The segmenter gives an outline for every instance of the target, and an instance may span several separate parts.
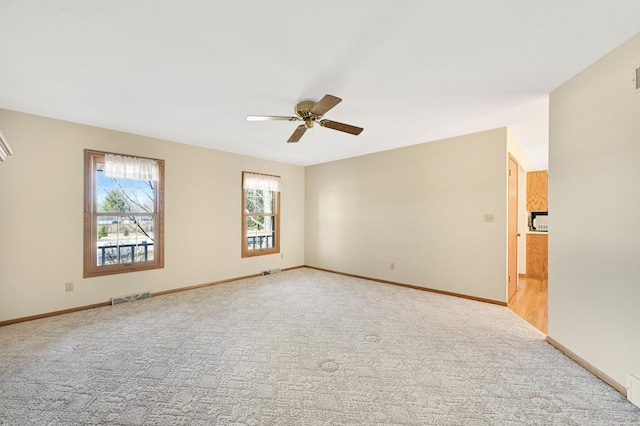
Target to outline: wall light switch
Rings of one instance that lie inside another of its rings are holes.
[[[65,292],[70,292],[74,290],[74,283],[72,282],[65,282]]]

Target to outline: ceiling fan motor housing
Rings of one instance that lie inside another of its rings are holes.
[[[310,111],[317,103],[318,102],[310,101],[302,101],[296,105],[294,109],[295,113],[296,114],[302,118],[305,118],[311,115]]]
[[[294,110],[296,114],[303,119],[305,123],[305,127],[309,129],[313,127],[315,121],[321,117],[311,113],[311,109],[317,104],[317,102],[311,101],[302,101],[295,106]]]

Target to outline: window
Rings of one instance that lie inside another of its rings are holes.
[[[160,268],[164,267],[163,233],[164,187],[164,161],[137,157],[124,156],[85,149],[84,241],[84,278],[89,277]]]
[[[242,198],[243,202],[242,211],[242,257],[247,257],[277,253],[280,253],[280,177],[276,176],[243,172],[243,179]]]

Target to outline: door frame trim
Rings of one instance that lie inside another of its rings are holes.
[[[509,191],[509,174],[507,173],[507,251],[507,302],[514,296],[518,289],[518,240],[516,236],[515,251],[514,255],[515,259],[515,272],[514,276],[515,284],[515,291],[510,297],[509,292],[509,278],[510,274],[509,253],[510,249],[509,244],[509,219],[510,221],[509,202],[510,198]],[[516,235],[518,234],[519,210],[519,188],[518,175],[516,174],[515,203],[516,218],[515,227]],[[512,159],[516,166],[516,172],[519,173],[520,165],[517,159],[509,152],[508,154],[507,172],[509,172],[509,163]]]

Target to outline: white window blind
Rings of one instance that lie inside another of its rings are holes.
[[[106,153],[105,156],[104,175],[107,177],[131,179],[158,181],[159,175],[158,164],[156,160],[144,158],[118,155]]]
[[[243,189],[248,189],[279,192],[281,191],[281,178],[277,176],[266,175],[254,173],[245,172],[243,175]]]

